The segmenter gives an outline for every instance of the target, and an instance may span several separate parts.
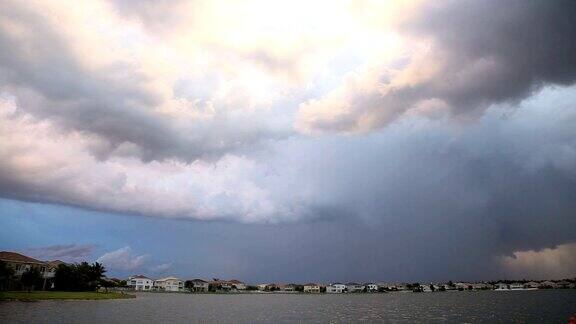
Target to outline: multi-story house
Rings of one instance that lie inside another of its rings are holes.
[[[326,293],[342,293],[346,292],[346,285],[345,285],[341,283],[334,283],[326,287]]]
[[[127,283],[127,285],[137,291],[149,291],[153,289],[154,285],[154,281],[151,279],[143,275],[136,275],[128,278]]]
[[[174,277],[169,277],[160,279],[154,281],[154,289],[161,291],[167,291],[176,292],[181,291],[184,289],[184,285],[183,281],[178,278]]]

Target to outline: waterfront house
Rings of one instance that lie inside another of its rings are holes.
[[[456,290],[471,290],[473,289],[473,285],[469,283],[463,282],[459,282],[455,283]]]
[[[303,290],[306,293],[320,293],[321,289],[321,287],[319,284],[313,283],[308,283],[304,285]]]
[[[292,292],[296,291],[296,284],[290,283],[291,284],[287,284],[282,287],[281,288],[282,291],[288,292]]]
[[[524,286],[525,289],[535,289],[539,288],[540,284],[540,283],[533,281],[531,281],[524,284]]]
[[[346,292],[346,285],[345,285],[341,283],[332,283],[326,287],[326,293],[342,293]]]
[[[366,288],[367,292],[378,292],[378,285],[377,285],[373,283],[365,283],[364,285]]]
[[[557,287],[556,283],[552,281],[543,281],[545,282],[541,282],[539,286],[540,289],[556,289]]]
[[[356,283],[347,283],[346,286],[348,292],[351,293],[356,293],[363,292],[365,287],[364,285]]]
[[[178,278],[174,277],[168,277],[166,278],[159,279],[155,281],[154,282],[154,289],[160,291],[166,291],[175,292],[182,291],[184,287],[183,281]]]
[[[43,276],[47,268],[46,262],[40,261],[35,259],[15,252],[1,251],[0,254],[0,261],[6,262],[6,265],[14,270],[14,275],[19,278],[23,273],[33,268],[37,268]]]
[[[38,269],[43,279],[43,283],[42,287],[35,287],[38,289],[42,289],[53,288],[53,279],[58,265],[64,263],[64,262],[58,260],[54,261],[46,262],[35,259],[16,252],[0,251],[0,261],[6,262],[6,265],[14,270],[14,277],[15,281],[9,282],[7,287],[0,287],[4,289],[20,289],[17,282],[22,275],[22,274],[31,269]]]
[[[209,282],[205,281],[201,279],[194,279],[192,280],[191,281],[191,288],[190,286],[191,291],[196,292],[208,292],[209,290]]]
[[[268,284],[258,284],[257,287],[258,290],[261,291],[265,291],[268,286]]]
[[[562,289],[566,289],[571,288],[571,283],[567,281],[561,280],[563,281],[560,281],[556,282],[556,287]]]
[[[496,283],[495,288],[496,286],[496,290],[508,290],[510,289],[510,285],[506,283],[501,282],[497,282],[499,283]]]
[[[480,282],[482,283],[476,283],[472,284],[473,290],[486,290],[493,289],[493,286],[489,284]]]
[[[236,279],[233,279],[228,282],[232,289],[241,290],[246,290],[246,284]]]
[[[150,291],[152,290],[154,285],[154,281],[151,279],[143,275],[136,275],[128,278],[126,282],[127,286],[137,291]]]

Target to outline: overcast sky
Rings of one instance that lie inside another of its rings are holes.
[[[0,249],[17,251],[43,259],[102,261],[112,277],[140,273],[156,277],[170,274],[186,277],[233,277],[254,283],[262,281],[409,281],[576,277],[576,18],[576,1],[431,1],[323,0],[314,1],[220,0],[86,0],[72,5],[68,1],[0,0]]]

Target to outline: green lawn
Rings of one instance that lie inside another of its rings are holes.
[[[32,292],[18,291],[9,291],[7,292],[0,292],[0,300],[19,300],[24,301],[47,300],[92,300],[115,299],[133,298],[136,296],[133,295],[114,292],[103,293],[91,292],[74,292],[52,291],[36,291]]]

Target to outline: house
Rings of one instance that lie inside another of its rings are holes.
[[[40,261],[35,259],[15,252],[1,251],[0,254],[0,260],[6,263],[8,267],[13,268],[15,277],[20,277],[22,274],[30,269],[37,268],[44,277],[47,267],[46,262]]]
[[[234,279],[233,279],[228,282],[230,285],[232,289],[242,290],[246,290],[246,284],[238,280]]]
[[[292,292],[296,291],[296,284],[290,283],[292,284],[287,284],[282,287],[281,288],[282,291],[288,292]]]
[[[562,281],[556,282],[556,287],[562,289],[566,289],[571,288],[571,283],[567,281],[563,280]]]
[[[353,293],[363,292],[365,287],[364,285],[356,283],[347,283],[346,286],[348,292]]]
[[[365,283],[364,285],[366,288],[367,292],[378,292],[378,285],[377,285],[373,283]]]
[[[541,289],[554,289],[558,288],[556,283],[552,281],[543,281],[545,282],[541,282],[538,288]]]
[[[533,281],[531,281],[524,284],[524,286],[525,289],[535,289],[539,288],[540,284],[540,283]]]
[[[166,278],[159,279],[155,281],[154,282],[154,289],[161,291],[166,291],[175,292],[182,291],[184,287],[183,282],[179,278],[173,277],[168,277]]]
[[[480,283],[476,283],[472,284],[473,290],[488,290],[493,288],[492,285],[486,283],[482,283],[482,282]]]
[[[258,290],[261,291],[265,291],[268,286],[268,284],[258,284],[257,287]]]
[[[308,293],[320,293],[320,285],[315,283],[306,283],[303,288],[303,292]]]
[[[128,278],[127,282],[127,286],[137,291],[150,291],[153,289],[154,285],[154,281],[151,279],[143,275],[136,275]]]
[[[196,292],[208,292],[209,290],[209,284],[208,282],[201,279],[194,279],[192,280],[191,281],[191,288],[190,286],[191,291]]]
[[[473,285],[469,283],[463,282],[459,282],[455,283],[456,290],[471,290],[473,289]]]
[[[342,293],[346,292],[346,285],[339,283],[333,283],[326,287],[326,293]]]

